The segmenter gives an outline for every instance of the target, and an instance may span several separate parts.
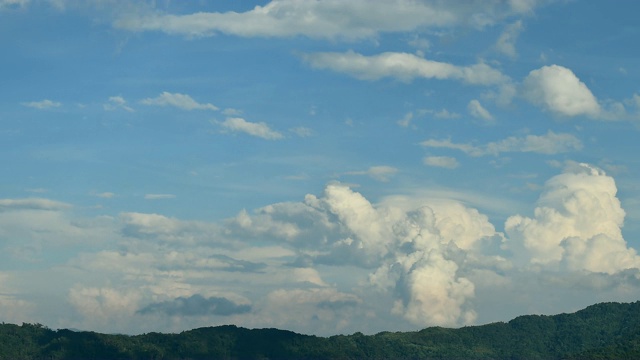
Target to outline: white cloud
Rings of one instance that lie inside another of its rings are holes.
[[[373,166],[368,169],[364,171],[355,171],[344,173],[350,175],[365,175],[369,176],[374,179],[383,182],[388,182],[392,176],[394,176],[398,171],[398,169],[390,166],[386,166]]]
[[[453,169],[458,167],[459,165],[458,161],[454,157],[440,156],[428,156],[423,159],[423,163],[426,165],[436,167],[440,167],[449,169]]]
[[[62,105],[60,102],[56,102],[48,99],[44,99],[46,100],[38,101],[20,103],[24,106],[25,106],[38,109],[47,109],[59,107]]]
[[[585,115],[596,119],[601,113],[601,108],[597,100],[588,88],[570,69],[556,65],[550,65],[530,72],[528,76],[524,79],[522,87],[523,95],[527,100],[548,110],[556,114],[564,116],[574,116]]]
[[[547,181],[532,218],[517,215],[508,218],[505,224],[505,230],[509,239],[509,244],[514,252],[523,254],[535,265],[552,266],[564,265],[571,271],[601,272],[611,274],[628,269],[640,269],[640,258],[634,249],[627,247],[621,231],[625,214],[616,195],[617,191],[615,181],[601,170],[586,164],[571,164],[563,173],[554,177]]]
[[[259,239],[272,232],[266,224],[274,222],[280,227],[292,220],[297,226],[297,232],[285,240],[299,249],[314,249],[313,253],[307,252],[307,264],[324,264],[338,267],[352,265],[371,270],[368,278],[371,285],[378,291],[394,297],[390,310],[417,325],[441,325],[448,326],[471,323],[476,319],[468,301],[474,297],[474,284],[460,273],[465,252],[474,253],[483,241],[496,235],[495,229],[488,221],[488,217],[455,201],[441,201],[437,203],[421,203],[414,207],[404,207],[408,202],[395,201],[373,205],[360,194],[343,185],[333,184],[327,186],[322,197],[307,195],[304,205],[288,203],[269,208],[241,221],[246,227],[255,228],[253,222],[259,221],[265,232]],[[314,231],[307,231],[311,225]]]
[[[487,64],[481,63],[469,66],[458,66],[447,63],[428,60],[409,53],[387,52],[371,56],[367,56],[351,51],[343,53],[330,52],[303,54],[302,57],[311,67],[319,69],[328,69],[338,72],[345,73],[361,80],[376,80],[386,77],[390,77],[409,82],[417,78],[434,79],[450,79],[459,80],[469,84],[480,85],[494,85],[508,82],[509,78]]]
[[[512,1],[506,4],[498,1],[474,1],[418,2],[406,0],[354,0],[346,2],[334,0],[323,1],[275,0],[245,12],[200,12],[183,15],[164,14],[160,12],[134,13],[122,14],[114,23],[114,27],[135,31],[162,31],[169,34],[192,36],[210,36],[221,33],[247,37],[286,37],[300,35],[316,38],[342,38],[352,40],[373,37],[382,32],[407,32],[430,27],[469,26],[480,28],[493,24],[497,21],[516,14],[527,14],[538,4],[534,1]]]
[[[544,135],[528,135],[524,137],[509,137],[500,141],[488,143],[482,146],[477,146],[469,144],[459,144],[453,143],[449,140],[426,140],[421,143],[422,146],[436,148],[445,148],[458,150],[475,157],[480,156],[492,155],[496,156],[504,152],[530,152],[550,155],[554,154],[574,151],[582,149],[583,145],[581,141],[573,135],[564,133],[556,133],[549,131]]]
[[[267,124],[263,122],[256,123],[247,121],[242,118],[227,118],[225,121],[220,123],[221,126],[229,131],[245,133],[253,136],[269,140],[277,140],[285,138],[282,134],[269,128]]]
[[[148,200],[169,199],[172,199],[176,197],[174,194],[145,194],[144,198]]]
[[[189,96],[189,95],[177,93],[162,92],[157,98],[147,98],[140,101],[143,105],[160,106],[173,106],[185,110],[210,110],[215,111],[219,109],[215,105],[208,103],[199,103]]]
[[[103,106],[104,110],[109,111],[114,111],[120,109],[130,112],[134,112],[135,110],[129,106],[128,107],[127,102],[123,97],[119,96],[113,96],[108,98],[108,103],[103,104]]]
[[[519,20],[509,25],[508,25],[498,39],[495,45],[496,50],[514,59],[517,55],[515,48],[515,43],[519,35],[523,29],[522,20]]]
[[[450,326],[454,324],[472,324],[477,317],[473,310],[463,310],[464,303],[474,297],[474,284],[466,278],[455,276],[459,266],[453,261],[447,259],[440,253],[432,251],[427,252],[417,251],[398,259],[397,265],[401,266],[405,274],[401,283],[401,291],[406,292],[408,299],[402,300],[397,300],[391,312],[401,315],[413,323],[422,326],[429,324],[441,326]]]
[[[490,113],[490,112],[483,107],[478,100],[474,99],[469,102],[467,108],[469,112],[473,117],[480,118],[488,122],[493,122],[494,118]]]

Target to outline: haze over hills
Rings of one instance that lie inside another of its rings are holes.
[[[271,359],[514,359],[623,359],[640,358],[640,300],[633,303],[600,303],[571,314],[520,316],[506,323],[500,322],[479,326],[471,326],[454,329],[433,326],[417,332],[383,332],[368,336],[361,333],[323,337],[304,335],[277,329],[247,329],[231,325],[200,328],[176,334],[148,333],[136,336],[103,334],[92,332],[75,332],[67,329],[53,330],[39,324],[0,324],[0,359]]]

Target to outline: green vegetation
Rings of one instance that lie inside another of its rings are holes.
[[[640,301],[631,304],[611,303],[597,304],[575,313],[550,316],[521,316],[509,322],[453,329],[434,327],[415,332],[385,332],[369,336],[361,334],[333,336],[328,338],[303,335],[276,329],[252,330],[230,326],[201,328],[176,334],[149,333],[135,336],[113,335],[65,330],[54,331],[39,324],[0,324],[0,359],[239,359],[615,359],[640,358]]]

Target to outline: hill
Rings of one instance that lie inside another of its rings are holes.
[[[600,303],[574,313],[549,316],[533,315],[521,316],[509,321],[454,329],[434,327],[414,332],[385,332],[368,336],[359,333],[327,337],[308,336],[277,329],[248,329],[230,326],[200,328],[176,334],[149,333],[135,336],[102,334],[93,332],[76,332],[64,329],[55,331],[39,324],[0,324],[0,359],[259,359],[605,359],[623,359],[640,358],[640,302],[630,303]]]

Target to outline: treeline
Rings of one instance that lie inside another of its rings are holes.
[[[135,336],[102,334],[93,332],[55,331],[39,324],[0,324],[0,359],[222,359],[635,359],[640,359],[640,302],[630,303],[604,303],[591,306],[575,313],[550,316],[521,316],[509,322],[453,329],[434,327],[415,332],[385,332],[369,336],[359,333],[328,337],[309,336],[276,329],[252,330],[230,326],[201,328],[176,334],[149,333]]]

